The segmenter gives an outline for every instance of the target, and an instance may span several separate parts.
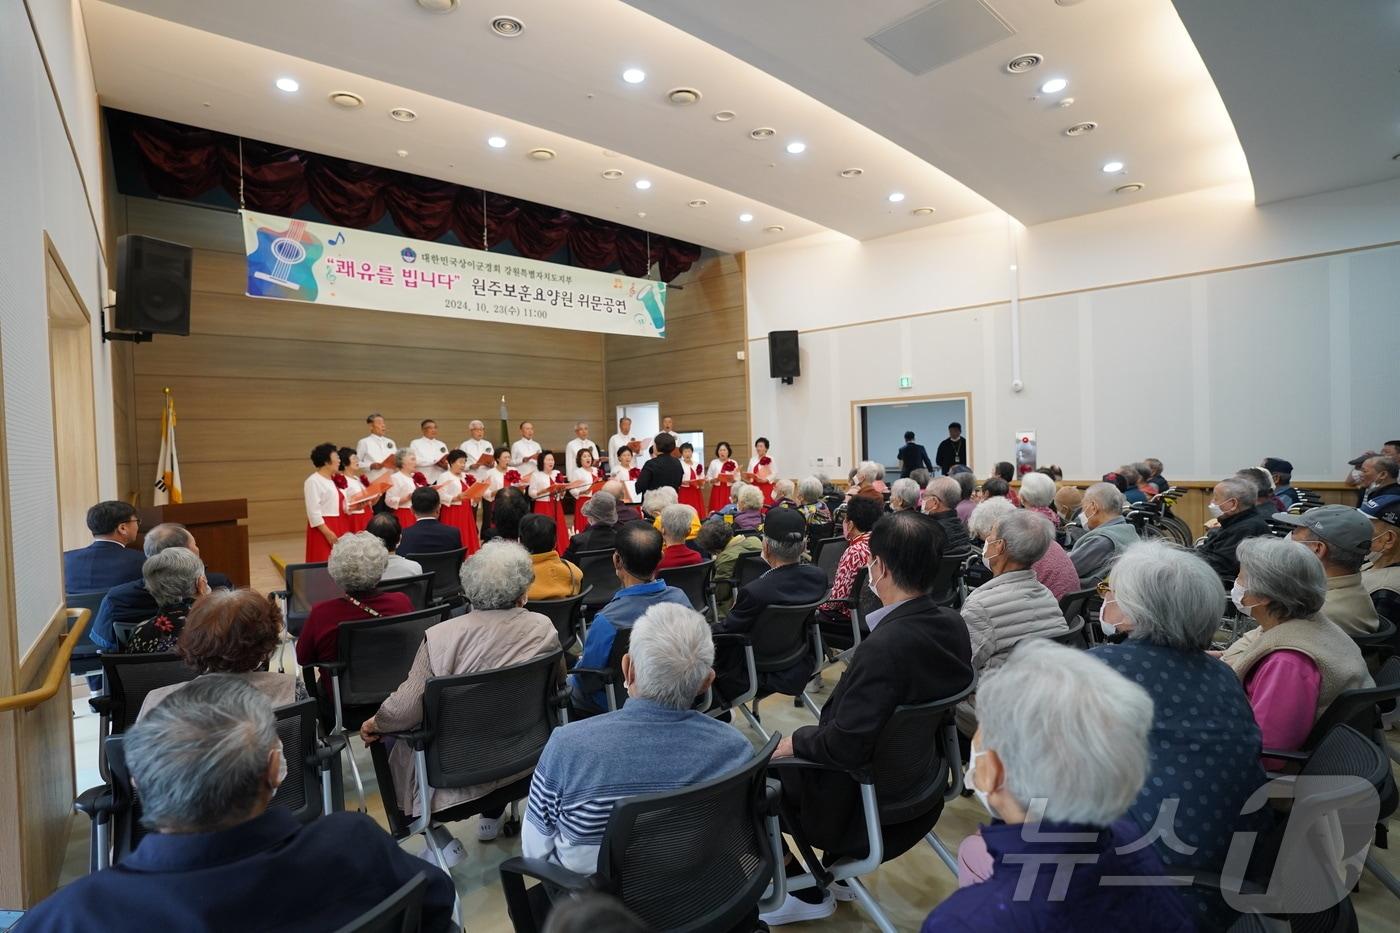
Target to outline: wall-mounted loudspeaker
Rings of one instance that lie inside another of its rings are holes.
[[[800,363],[798,347],[798,332],[794,330],[772,331],[768,333],[768,340],[770,367],[770,377],[783,379],[784,384],[791,384],[794,378],[800,376]]]
[[[152,334],[189,335],[189,326],[192,265],[192,250],[185,246],[139,235],[122,235],[118,240],[115,326],[116,330]]]

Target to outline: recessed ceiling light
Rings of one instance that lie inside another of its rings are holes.
[[[856,167],[851,167],[840,171],[840,177],[848,179],[858,177],[863,174],[863,169]]]
[[[504,138],[500,136],[490,136],[487,141],[489,147],[496,149],[503,149],[508,145],[508,141]]]
[[[924,207],[915,208],[911,213],[916,216],[927,216],[933,214],[936,208],[926,206]]]
[[[427,11],[435,13],[447,13],[457,8],[458,4],[458,0],[417,0],[419,6]]]
[[[775,225],[769,225],[764,227],[764,232],[772,234],[773,233],[779,233],[784,232],[785,228],[783,225],[773,224]]]
[[[648,214],[644,211],[638,211],[636,216],[640,218],[645,218]]]
[[[1067,80],[1060,78],[1053,78],[1042,84],[1040,89],[1043,94],[1057,94],[1064,90],[1067,86]]]
[[[697,89],[685,87],[671,89],[667,95],[669,101],[673,104],[680,106],[686,106],[691,105],[697,102],[701,99],[701,92]]]
[[[1004,70],[1010,74],[1021,74],[1029,71],[1040,65],[1044,59],[1040,53],[1024,53],[1009,60],[1004,66]]]
[[[750,137],[754,139],[766,139],[774,136],[776,131],[770,127],[759,127],[750,131]]]
[[[1057,107],[1064,109],[1071,107],[1075,102],[1075,98],[1071,97],[1066,97],[1057,102]]]
[[[787,144],[786,149],[787,152],[794,155],[803,153],[807,147],[805,143],[798,141],[794,141]]]
[[[399,149],[396,154],[401,158],[406,158],[409,154],[408,150],[403,149]]]
[[[299,82],[292,78],[288,77],[281,77],[275,83],[276,87],[283,92],[292,93],[299,91]]]
[[[902,202],[905,198],[904,194],[900,192],[892,192],[887,198],[889,202],[894,203]]]
[[[638,68],[628,68],[621,74],[624,81],[630,84],[640,84],[646,79],[646,73],[642,70]]]
[[[541,147],[530,150],[528,153],[529,158],[536,161],[548,161],[553,160],[556,156],[556,151],[546,148]]]
[[[611,180],[615,180],[623,177],[624,172],[622,170],[614,169],[603,170],[601,175],[604,179]]]
[[[357,109],[363,106],[364,102],[363,98],[358,95],[351,92],[343,91],[337,91],[330,94],[328,98],[332,104],[343,109]]]
[[[722,110],[717,112],[713,115],[713,119],[719,122],[728,122],[733,120],[736,115],[734,111],[728,110]]]
[[[1128,183],[1120,186],[1114,189],[1114,194],[1123,194],[1134,193],[1143,190],[1145,186],[1143,183]]]
[[[738,219],[742,223],[750,223],[753,219],[753,214],[745,212],[740,214]]]
[[[1104,163],[1102,167],[1102,172],[1109,174],[1115,174],[1123,171],[1125,167],[1123,162],[1115,160]]]
[[[1092,132],[1097,129],[1098,123],[1091,121],[1086,121],[1071,125],[1064,130],[1064,135],[1072,138],[1084,135]]]
[[[502,38],[514,38],[519,36],[525,28],[523,22],[516,17],[508,16],[499,16],[492,19],[490,25],[493,32]]]
[[[700,198],[699,198],[688,201],[688,206],[692,208],[701,208],[707,206],[708,202],[706,199]]]
[[[649,190],[652,186],[652,181],[645,179],[639,179],[634,182],[634,187],[640,190]]]
[[[411,122],[415,120],[417,116],[416,112],[409,108],[403,107],[397,107],[389,110],[389,115],[395,120],[401,122]]]

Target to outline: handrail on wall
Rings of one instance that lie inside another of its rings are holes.
[[[69,631],[61,637],[52,657],[47,675],[40,686],[32,690],[0,698],[0,713],[17,709],[31,710],[55,696],[70,665],[72,652],[90,621],[92,613],[89,609],[65,609],[70,625]]]

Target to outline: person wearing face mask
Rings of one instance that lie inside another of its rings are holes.
[[[1123,494],[1111,482],[1102,482],[1091,485],[1084,494],[1080,513],[1087,532],[1077,539],[1070,555],[1083,589],[1092,586],[1105,576],[1112,562],[1123,549],[1138,541],[1138,536],[1134,528],[1122,516],[1124,501]]]
[[[997,521],[984,543],[983,558],[994,578],[970,592],[960,612],[970,634],[973,667],[980,677],[1000,667],[1018,644],[1027,639],[1053,637],[1067,632],[1066,621],[1055,597],[1037,578],[1033,566],[1054,544],[1054,527],[1040,514],[1022,509],[1014,509]],[[959,704],[956,711],[957,726],[962,733],[969,736],[976,730],[977,718],[974,695]]]
[[[1363,657],[1351,637],[1322,613],[1328,589],[1323,567],[1312,550],[1296,540],[1261,537],[1242,542],[1238,550],[1240,565],[1230,598],[1239,610],[1259,624],[1223,652],[1221,658],[1229,665],[1243,685],[1261,731],[1264,748],[1288,751],[1299,749],[1318,718],[1343,690],[1374,686]],[[1281,764],[1265,760],[1265,768],[1276,768]]]
[[[1372,535],[1368,560],[1362,571],[1363,586],[1372,596],[1374,602],[1377,593],[1389,593],[1381,598],[1394,603],[1400,603],[1400,495],[1368,499],[1358,510],[1369,519],[1372,527]]]
[[[1245,803],[1267,779],[1260,762],[1261,735],[1243,688],[1231,669],[1207,654],[1226,602],[1218,576],[1200,557],[1159,540],[1136,543],[1115,563],[1100,616],[1107,633],[1127,635],[1126,641],[1094,648],[1091,654],[1146,690],[1154,702],[1149,743],[1149,772],[1155,779],[1145,783],[1128,813],[1144,835],[1161,819],[1171,819],[1171,835],[1186,845],[1175,847],[1162,836],[1153,845],[1167,869],[1182,867],[1222,873],[1234,832],[1267,832],[1272,822],[1268,808],[1246,808]],[[1182,890],[1202,930],[1227,930],[1238,916],[1217,894],[1199,886]],[[1205,769],[1208,780],[1195,779],[1195,768]]]
[[[1197,548],[1197,553],[1223,578],[1232,578],[1238,573],[1237,548],[1244,539],[1271,534],[1267,519],[1255,509],[1259,488],[1254,480],[1238,476],[1233,476],[1215,484],[1208,507],[1210,512],[1218,521],[1218,527],[1213,528]]]
[[[337,929],[358,919],[418,875],[426,875],[421,928],[431,933],[453,930],[454,885],[446,873],[403,850],[367,814],[335,811],[303,825],[286,808],[268,806],[288,773],[270,701],[241,676],[206,673],[168,697],[124,734],[125,757],[141,799],[142,820],[151,830],[119,865],[77,879],[25,914],[22,927],[29,933],[92,930],[133,933],[156,930],[231,933],[253,929]],[[308,866],[315,866],[314,892],[290,879],[305,876]]]
[[[1379,629],[1378,614],[1362,581],[1361,568],[1371,549],[1373,534],[1370,520],[1360,510],[1341,505],[1329,505],[1309,510],[1299,515],[1279,513],[1274,516],[1276,521],[1293,526],[1290,537],[1317,555],[1326,576],[1327,595],[1321,613],[1350,635],[1372,634]]]
[[[1132,930],[1138,933],[1183,933],[1197,929],[1179,892],[1163,884],[1165,873],[1155,849],[1137,844],[1144,831],[1127,815],[1148,776],[1148,738],[1154,704],[1145,690],[1088,653],[1039,639],[1019,648],[1005,664],[978,686],[980,727],[974,737],[966,783],[994,819],[960,845],[960,888],[933,910],[922,927],[923,932],[1033,930]]]

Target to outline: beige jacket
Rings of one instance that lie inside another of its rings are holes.
[[[298,678],[293,674],[285,674],[267,671],[254,671],[234,675],[244,680],[267,697],[274,708],[288,705],[306,697],[306,693]],[[168,696],[186,686],[190,681],[178,683],[157,688],[146,695],[138,715],[138,722],[142,719],[156,706]]]
[[[1328,576],[1327,581],[1327,593],[1321,614],[1332,621],[1350,635],[1374,634],[1379,628],[1378,616],[1368,591],[1364,585],[1361,573],[1342,576]]]
[[[1348,635],[1322,615],[1310,618],[1294,619],[1279,624],[1268,630],[1257,628],[1245,634],[1222,654],[1222,658],[1235,672],[1242,685],[1256,664],[1273,651],[1286,649],[1298,651],[1313,660],[1321,674],[1321,683],[1314,715],[1314,723],[1343,690],[1374,687],[1359,649]]]

